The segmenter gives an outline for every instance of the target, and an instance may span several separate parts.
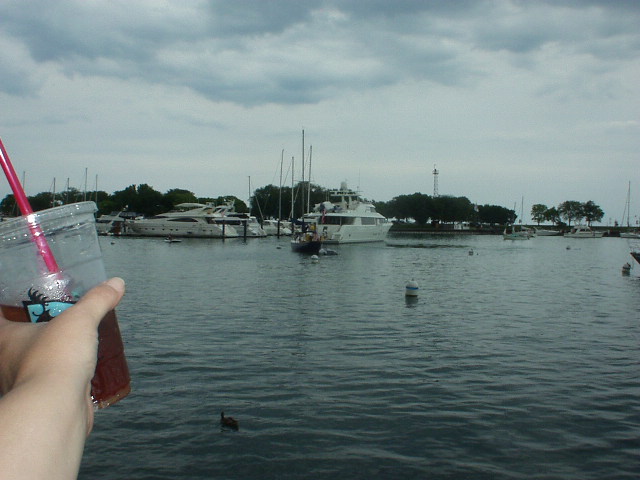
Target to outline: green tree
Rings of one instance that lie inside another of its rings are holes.
[[[400,219],[407,220],[411,218],[415,220],[417,224],[425,224],[431,218],[433,210],[433,204],[430,196],[417,192],[410,195],[400,195],[395,197],[389,202],[383,205],[383,210],[379,210],[383,215]]]
[[[30,197],[29,195],[28,200],[33,211],[38,211],[50,208],[53,206],[53,194],[50,192],[42,192]]]
[[[544,216],[544,220],[552,222],[555,226],[561,223],[561,218],[557,208],[555,207],[551,207],[545,211]]]
[[[0,203],[0,210],[2,213],[2,215],[8,216],[12,216],[17,215],[17,204],[15,198],[13,194],[8,194]]]
[[[587,222],[590,227],[592,222],[599,222],[603,218],[604,214],[603,210],[597,205],[592,201],[586,201],[582,206],[582,212],[584,217],[587,221]]]
[[[243,213],[249,213],[249,209],[244,201],[232,195],[227,196],[220,196],[214,199],[212,203],[216,205],[220,205],[225,204],[232,201],[236,212]]]
[[[190,191],[183,189],[174,188],[176,189],[171,189],[164,194],[162,204],[166,212],[175,206],[182,203],[198,203],[198,200],[194,194]]]
[[[535,221],[536,221],[539,226],[540,222],[544,220],[545,219],[545,215],[548,209],[546,205],[540,204],[534,204],[531,209],[531,218]]]
[[[481,223],[505,225],[503,224],[514,223],[516,216],[515,211],[501,206],[491,205],[478,206],[478,218]]]
[[[576,201],[565,201],[558,206],[558,212],[561,218],[567,221],[567,223],[570,227],[572,220],[580,221],[584,217],[583,206],[580,202]]]
[[[120,210],[127,209],[149,217],[160,213],[164,211],[163,198],[163,194],[155,190],[147,184],[131,185],[123,190],[115,192],[112,196],[113,204],[116,207],[112,210]]]

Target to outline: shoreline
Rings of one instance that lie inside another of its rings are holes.
[[[504,226],[499,226],[479,228],[456,229],[451,225],[442,225],[438,226],[426,225],[404,224],[394,224],[389,231],[390,234],[402,234],[406,233],[415,234],[446,235],[502,235],[504,230]],[[634,231],[634,228],[620,227],[597,227],[591,226],[592,230],[604,233],[603,237],[612,237],[619,238],[621,233]],[[570,227],[565,227],[557,230],[563,234],[570,231]],[[557,229],[553,227],[540,227],[533,225],[523,225],[527,228],[550,228]]]

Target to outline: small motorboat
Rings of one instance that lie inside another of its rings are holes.
[[[295,232],[290,243],[292,251],[300,253],[311,254],[319,254],[322,247],[322,238],[313,229],[312,231],[300,232]]]

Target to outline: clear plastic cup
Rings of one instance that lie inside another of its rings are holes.
[[[92,202],[82,202],[53,208],[0,222],[0,309],[7,320],[27,322],[41,322],[50,320],[74,303],[91,288],[106,279],[95,223],[96,204]],[[92,382],[92,398],[97,407],[104,408],[125,397],[130,391],[130,377],[115,311],[110,311],[100,323],[97,367]],[[38,223],[60,268],[59,272],[49,272],[34,240],[29,226],[32,221]]]

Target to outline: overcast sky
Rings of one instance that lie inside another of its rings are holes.
[[[89,187],[111,192],[145,182],[161,192],[182,187],[202,196],[234,195],[247,200],[250,176],[252,188],[279,183],[281,154],[284,149],[286,184],[292,156],[298,178],[302,154],[301,131],[305,129],[306,156],[312,146],[312,181],[330,189],[345,181],[371,199],[385,201],[402,194],[434,193],[433,167],[437,164],[439,193],[470,198],[471,202],[520,209],[524,197],[525,221],[533,203],[556,206],[564,200],[593,201],[605,210],[604,224],[622,217],[631,181],[631,217],[640,215],[640,2],[635,0],[465,1],[356,0],[100,1],[3,0],[0,5],[0,135],[19,174],[25,173],[27,194],[51,190],[54,177],[59,191],[67,184],[83,190],[86,168]],[[0,199],[10,192],[5,181],[0,187]]]

